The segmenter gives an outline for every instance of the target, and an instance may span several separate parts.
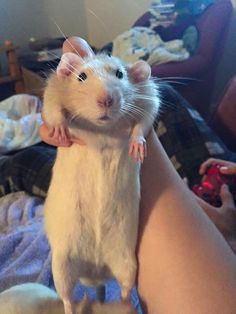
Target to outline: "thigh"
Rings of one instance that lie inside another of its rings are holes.
[[[141,186],[142,186],[140,213],[140,221],[138,251],[139,270],[138,275],[138,287],[139,293],[150,313],[175,313],[187,314],[192,313],[196,314],[215,313],[236,313],[236,257],[224,239],[200,207],[193,196],[176,173],[162,149],[157,138],[151,133],[147,140],[149,152],[142,166]]]

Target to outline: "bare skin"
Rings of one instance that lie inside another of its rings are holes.
[[[199,173],[201,175],[205,174],[207,168],[211,165],[216,163],[222,165],[220,169],[221,173],[224,174],[229,175],[234,174],[232,175],[236,174],[236,163],[234,162],[227,161],[219,159],[211,158],[207,160],[200,166]]]
[[[176,172],[162,148],[156,136],[153,131],[147,139],[148,154],[142,167],[142,193],[140,213],[140,237],[138,249],[139,270],[138,277],[138,287],[139,293],[145,305],[146,313],[156,314],[163,313],[174,314],[178,313],[187,314],[222,313],[226,314],[236,312],[236,257],[224,239],[202,210],[194,198]]]
[[[58,134],[55,134],[55,130],[54,129],[50,129],[45,123],[42,123],[39,130],[40,137],[44,140],[43,141],[51,145],[56,146],[68,147],[72,145],[73,142],[82,145],[86,145],[86,144],[82,139],[73,137],[69,134],[69,130],[68,133],[67,132],[65,136],[58,136]]]
[[[227,242],[231,247],[234,253],[236,254],[236,209],[234,199],[227,185],[223,184],[221,187],[220,192],[221,206],[217,207],[213,206],[199,197],[194,194],[194,196],[200,206],[205,212],[215,225],[222,234]],[[204,176],[208,167],[214,164],[221,165],[220,172],[225,175],[236,175],[236,163],[224,160],[212,158],[210,158],[204,162],[200,165],[199,172],[200,175]],[[187,178],[184,178],[184,182],[188,185],[188,181]]]
[[[221,207],[215,207],[196,196],[196,198],[199,204],[209,217],[214,223],[223,235],[236,255],[236,210],[234,200],[232,195],[229,190],[228,186],[224,184],[221,188],[220,195],[222,203]],[[236,163],[228,161],[218,159],[210,158],[201,165],[199,171],[200,175],[204,175],[206,171],[209,166],[216,163],[221,165],[220,172],[225,175],[236,175]]]
[[[194,196],[188,189],[176,172],[164,151],[155,133],[152,130],[147,138],[148,153],[142,166],[141,184],[142,184],[140,211],[139,239],[137,249],[139,268],[137,276],[137,287],[145,312],[151,314],[231,314],[236,313],[236,257],[218,230],[200,207]],[[48,135],[47,127],[41,134],[46,141],[52,144],[54,139]],[[76,49],[80,49],[78,38],[70,41]]]

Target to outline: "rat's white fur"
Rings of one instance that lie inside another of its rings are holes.
[[[40,284],[34,283],[28,283],[14,286],[4,292],[0,293],[0,313],[3,314],[64,314],[64,307],[63,303],[59,298],[57,294],[52,290]],[[101,304],[97,302],[90,302],[88,299],[84,298],[80,303],[76,305],[76,314],[134,314],[135,312],[134,308],[129,304],[123,303],[119,303]]]
[[[136,270],[136,262],[135,251],[137,236],[140,193],[140,182],[139,178],[140,164],[129,158],[130,137],[137,137],[147,132],[151,127],[159,106],[156,87],[152,81],[148,80],[149,72],[149,65],[141,63],[127,71],[118,59],[103,56],[91,58],[85,61],[79,59],[77,68],[73,70],[78,76],[80,72],[86,72],[88,78],[83,82],[78,81],[74,73],[62,79],[53,74],[45,91],[44,110],[44,116],[47,123],[53,127],[67,122],[63,114],[64,108],[71,113],[69,124],[73,132],[78,134],[86,143],[85,147],[74,144],[68,148],[59,147],[55,164],[53,170],[53,175],[45,206],[45,228],[52,250],[52,270],[57,291],[64,301],[66,313],[74,313],[71,297],[73,287],[78,280],[87,285],[99,285],[111,278],[115,277],[121,285],[123,299],[127,299],[135,280]],[[99,106],[97,101],[108,94],[112,96],[113,102],[111,107]],[[120,69],[125,76],[121,79],[115,77],[116,69]],[[105,115],[109,117],[109,121],[104,121],[99,118]]]

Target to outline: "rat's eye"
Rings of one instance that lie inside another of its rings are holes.
[[[120,79],[124,78],[123,77],[123,72],[118,69],[116,72],[116,77]]]
[[[78,80],[81,82],[85,81],[87,78],[87,76],[85,72],[83,72],[78,76]]]

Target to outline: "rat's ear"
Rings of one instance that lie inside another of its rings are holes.
[[[62,55],[61,59],[56,71],[57,75],[57,76],[59,79],[63,79],[68,76],[72,73],[75,73],[75,66],[77,66],[84,63],[83,59],[79,56],[74,53],[68,52]]]
[[[151,68],[149,64],[147,62],[140,60],[133,64],[129,70],[128,71],[130,77],[135,83],[139,83],[144,81],[150,78],[151,74]]]
[[[91,57],[94,56],[94,53],[92,49],[88,43],[87,42],[87,41],[79,37],[77,37],[73,36],[75,37],[70,37],[65,40],[62,48],[64,53],[69,52],[77,53],[77,54],[83,58],[87,57]]]

